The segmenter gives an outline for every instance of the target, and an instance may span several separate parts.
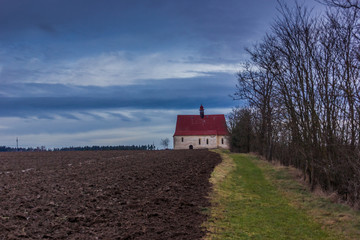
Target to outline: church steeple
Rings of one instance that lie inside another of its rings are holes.
[[[204,118],[204,108],[201,103],[200,110],[200,117],[203,118]]]

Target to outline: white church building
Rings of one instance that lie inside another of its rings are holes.
[[[210,115],[205,115],[203,106],[201,104],[200,109],[200,115],[177,115],[176,129],[173,137],[174,149],[203,149],[220,148],[229,149],[228,131],[224,114]]]

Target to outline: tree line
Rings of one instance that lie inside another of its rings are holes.
[[[19,151],[24,152],[48,151],[89,151],[120,150],[156,150],[156,148],[154,144],[149,144],[147,145],[130,145],[108,146],[86,146],[70,147],[56,148],[52,149],[48,149],[44,146],[33,148],[15,148],[4,146],[0,146],[0,152],[15,152]]]
[[[279,14],[272,24],[271,29],[264,37],[262,41],[247,49],[250,59],[245,62],[237,75],[238,81],[233,98],[247,101],[247,106],[234,109],[228,116],[231,135],[231,146],[233,150],[243,152],[256,151],[270,161],[276,159],[284,165],[291,165],[302,170],[304,179],[308,181],[312,189],[319,185],[324,190],[335,191],[351,204],[360,207],[360,152],[359,148],[360,124],[360,43],[359,21],[360,7],[358,0],[318,0],[329,7],[324,14],[316,14],[303,5],[297,4],[293,9],[279,1]]]

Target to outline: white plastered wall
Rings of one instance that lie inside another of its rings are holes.
[[[228,149],[229,147],[228,140],[226,136],[206,135],[208,136],[175,136],[173,137],[174,149],[189,149],[189,146],[192,145],[194,150],[195,149],[217,148],[219,148],[219,147]],[[223,143],[222,145],[222,140],[220,139],[223,139]],[[200,139],[200,144],[199,142]]]

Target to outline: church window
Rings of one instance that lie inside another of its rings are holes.
[[[222,137],[221,141],[221,144],[224,144],[224,139]]]
[[[200,137],[198,143],[199,141],[199,145],[201,145],[201,140]]]
[[[184,142],[184,138],[182,136],[181,141],[182,142]]]
[[[209,144],[209,140],[207,138],[206,140],[206,144]]]

